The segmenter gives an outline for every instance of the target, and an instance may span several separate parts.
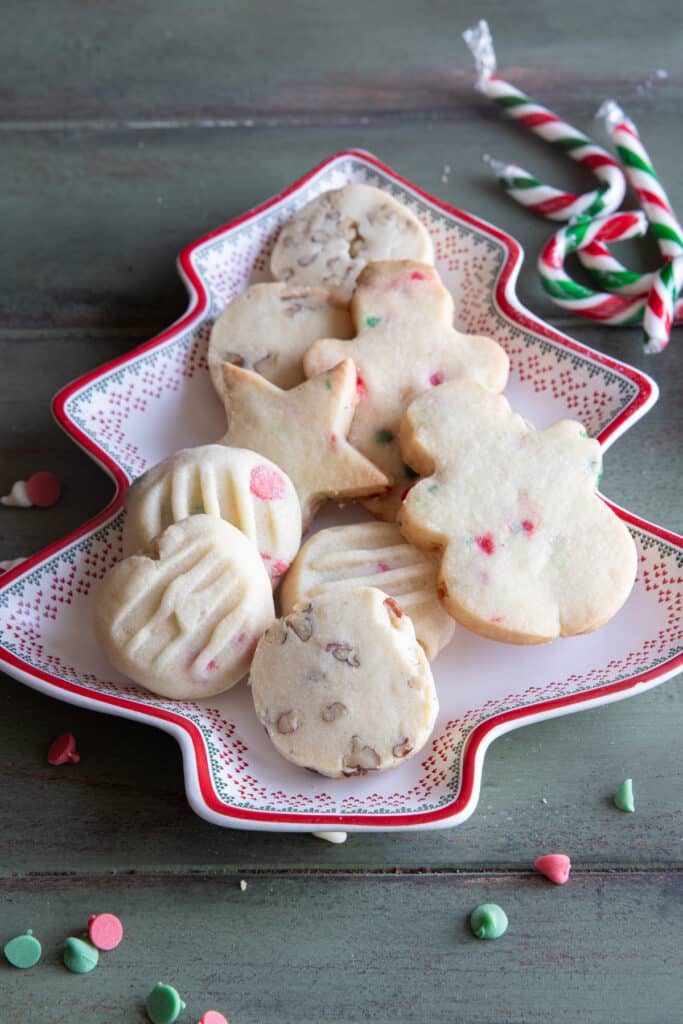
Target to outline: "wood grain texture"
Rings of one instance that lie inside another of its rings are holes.
[[[185,308],[185,292],[173,266],[177,252],[191,241],[276,194],[325,158],[346,147],[367,149],[428,191],[503,228],[523,243],[528,255],[520,275],[519,297],[540,315],[572,325],[578,321],[564,316],[542,291],[535,267],[538,254],[555,227],[520,208],[504,194],[481,159],[486,151],[522,164],[555,185],[584,191],[594,186],[594,178],[495,111],[493,121],[480,119],[470,127],[429,122],[413,125],[400,121],[379,125],[241,129],[229,132],[182,128],[173,131],[7,132],[2,136],[3,160],[0,170],[0,219],[13,244],[0,250],[0,274],[5,286],[0,301],[0,328],[94,327],[98,329],[138,329],[150,333],[176,318]],[[683,194],[676,147],[672,144],[673,116],[659,109],[648,114],[646,137],[673,202],[683,208]],[[659,265],[651,239],[619,245],[619,254],[634,268]],[[576,125],[591,132],[593,109],[588,107]],[[452,169],[443,182],[445,166]],[[483,101],[473,95],[472,105]]]
[[[270,877],[249,879],[247,891],[240,892],[237,875],[220,880],[193,877],[66,880],[49,876],[23,883],[2,882],[3,932],[10,935],[31,926],[44,944],[44,961],[28,973],[0,967],[4,1019],[13,1024],[64,1024],[71,1020],[143,1024],[143,999],[159,979],[175,985],[188,1005],[183,1021],[196,1021],[208,1007],[219,1008],[236,1024],[273,1024],[295,1020],[301,1024],[385,1024],[466,1021],[470,1024],[576,1024],[577,1020],[600,1024],[658,1024],[679,1019],[682,954],[676,937],[683,898],[683,873],[576,873],[562,890],[534,875],[355,877]],[[60,963],[63,939],[82,930],[91,912],[104,910],[118,913],[126,927],[123,943],[86,976],[72,976]],[[466,920],[479,903],[493,901],[506,908],[510,924],[507,934],[494,943],[473,939]],[[633,977],[647,981],[634,987]]]
[[[67,706],[4,677],[0,678],[0,944],[30,926],[44,942],[44,962],[32,972],[15,972],[0,958],[0,1024],[143,1024],[146,992],[161,977],[177,985],[188,1004],[187,1022],[214,1005],[235,1024],[394,1022],[659,1024],[680,1018],[683,887],[683,813],[680,738],[683,728],[681,678],[632,700],[528,727],[497,740],[486,756],[480,805],[468,823],[452,831],[352,837],[341,847],[304,837],[213,828],[193,815],[185,800],[179,747],[156,729]],[[683,30],[667,1],[596,4],[590,0],[506,3],[393,0],[205,0],[193,7],[180,0],[56,0],[48,5],[6,0],[0,41],[0,220],[4,231],[0,255],[0,491],[39,468],[54,469],[65,484],[62,500],[52,511],[0,509],[0,559],[34,551],[98,512],[112,493],[110,481],[51,421],[48,400],[66,381],[146,340],[183,312],[187,298],[173,266],[178,249],[290,184],[317,162],[348,145],[367,148],[427,190],[502,227],[523,242],[528,253],[518,292],[531,309],[592,346],[646,369],[661,385],[660,403],[607,452],[602,488],[610,498],[670,528],[681,529],[681,328],[663,356],[644,358],[639,331],[601,329],[559,312],[540,290],[533,265],[552,228],[507,200],[481,162],[483,152],[518,162],[554,185],[584,190],[593,179],[507,119],[473,89],[472,62],[459,34],[483,14],[490,18],[504,75],[597,138],[594,110],[613,94],[636,120],[674,204],[683,211],[678,120],[683,93],[680,58]],[[122,915],[127,938],[90,976],[74,977],[60,965],[61,943],[101,909]],[[484,899],[499,902],[510,913],[510,932],[497,943],[478,943],[467,933],[466,915]],[[569,885],[559,890],[528,870],[539,852],[569,852],[575,866]],[[64,730],[77,734],[82,762],[53,769],[44,760],[51,739]],[[657,250],[650,240],[619,245],[619,254],[636,269],[657,266]],[[636,815],[618,813],[610,796],[625,775],[635,778]]]
[[[472,60],[461,38],[462,31],[484,15],[492,22],[501,63],[524,89],[541,91],[573,112],[616,83],[626,101],[647,100],[639,86],[660,67],[680,72],[679,34],[675,31],[653,31],[653,26],[671,25],[671,4],[658,0],[645,8],[632,2],[620,5],[618,16],[611,7],[584,0],[569,5],[553,0],[540,5],[524,0],[511,12],[504,0],[494,0],[484,9],[474,0],[453,4],[443,0],[428,0],[417,7],[409,0],[348,0],[343,4],[326,0],[205,0],[192,11],[182,0],[86,3],[76,0],[37,5],[11,0],[4,5],[6,29],[0,41],[0,66],[9,70],[3,93],[2,120],[152,119],[240,119],[353,116],[442,112],[449,117],[472,120]],[[678,94],[673,83],[658,82],[658,98],[674,112]]]

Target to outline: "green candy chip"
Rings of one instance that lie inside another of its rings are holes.
[[[95,946],[88,942],[74,937],[70,937],[65,940],[63,958],[65,966],[73,973],[81,974],[90,973],[99,963],[99,952]]]
[[[176,989],[172,986],[159,982],[152,990],[146,1000],[146,1008],[147,1014],[152,1024],[173,1024],[185,1006]]]
[[[25,934],[20,935],[8,941],[4,947],[4,955],[8,962],[16,968],[25,969],[31,968],[37,964],[42,954],[42,948],[38,939],[33,936],[32,931],[28,930]]]
[[[477,938],[486,940],[497,939],[505,933],[508,927],[508,919],[504,910],[496,904],[491,903],[478,906],[472,913],[470,917],[470,924],[472,932]]]

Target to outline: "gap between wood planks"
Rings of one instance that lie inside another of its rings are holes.
[[[83,870],[59,872],[6,872],[0,869],[0,891],[34,883],[90,885],[95,880],[114,882],[122,880],[143,884],[166,881],[170,878],[192,880],[234,880],[237,885],[240,880],[289,880],[337,878],[342,877],[356,881],[396,879],[402,877],[470,880],[489,879],[531,879],[542,877],[533,867],[521,868],[482,867],[477,869],[435,868],[424,867],[416,868],[382,867],[363,869],[330,866],[304,869],[246,867],[240,870],[199,867],[195,870],[182,869],[177,871],[172,868],[147,872],[134,869],[115,869],[109,872]],[[571,878],[593,879],[615,876],[683,876],[683,863],[671,865],[596,867],[572,866]]]

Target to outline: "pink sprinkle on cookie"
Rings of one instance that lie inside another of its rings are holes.
[[[59,480],[53,473],[46,471],[41,471],[31,475],[27,481],[27,489],[28,495],[33,505],[40,507],[50,507],[58,502],[61,492],[61,484]]]
[[[535,862],[535,868],[548,879],[557,885],[561,885],[567,882],[571,867],[570,859],[567,855],[561,854],[549,854],[538,857]]]
[[[417,271],[413,271],[410,275],[410,280],[417,280],[421,281],[425,279],[425,275]]]
[[[220,1012],[213,1010],[208,1010],[203,1015],[198,1024],[230,1024],[227,1020]]]
[[[120,944],[123,936],[123,927],[121,921],[114,914],[104,913],[90,916],[88,927],[90,941],[97,948],[104,951],[112,950]]]
[[[495,550],[495,544],[493,536],[490,532],[486,533],[475,538],[475,542],[480,549],[487,555],[490,556],[494,554]]]
[[[49,749],[47,756],[48,763],[54,766],[59,766],[68,763],[77,763],[81,760],[76,748],[76,741],[74,735],[66,733],[61,735],[54,740]]]
[[[429,384],[434,387],[442,384],[444,379],[443,375],[440,371],[436,371],[430,375],[429,380]]]
[[[262,500],[279,500],[285,497],[286,489],[286,484],[282,475],[265,464],[261,464],[252,468],[250,476],[250,490],[253,495]]]
[[[356,384],[356,392],[358,396],[362,398],[368,394],[367,387],[361,375],[357,373]]]
[[[535,524],[532,521],[528,519],[524,519],[521,523],[521,527],[524,532],[528,534],[532,534],[535,528]]]

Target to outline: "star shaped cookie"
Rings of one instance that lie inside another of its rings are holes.
[[[222,444],[255,450],[277,464],[293,481],[301,504],[304,530],[308,527],[319,505],[326,499],[333,499],[341,503],[385,490],[389,483],[387,477],[346,440],[358,400],[356,370],[352,359],[345,359],[332,368],[287,391],[278,388],[260,375],[231,364],[224,364],[225,406],[229,426]]]
[[[401,532],[419,548],[442,551],[438,589],[444,607],[458,622],[482,636],[513,643],[534,644],[593,631],[608,621],[625,602],[635,579],[637,558],[635,544],[627,528],[595,491],[601,468],[601,447],[577,421],[563,420],[537,431],[511,409],[504,395],[492,395],[473,382],[451,382],[416,399],[405,414],[400,429],[401,446],[407,461],[425,476],[410,492],[401,509]]]
[[[351,313],[356,332],[354,340],[325,339],[314,342],[304,355],[304,371],[312,377],[347,357],[354,360],[358,374],[359,402],[348,438],[356,448],[380,467],[391,478],[392,490],[386,494],[363,502],[366,508],[382,520],[395,520],[402,498],[416,476],[403,462],[398,441],[401,417],[412,400],[422,393],[451,379],[471,379],[493,392],[502,392],[507,382],[509,363],[505,351],[493,340],[482,336],[461,334],[453,328],[453,300],[432,266],[410,260],[372,262],[361,272],[351,305]]]

